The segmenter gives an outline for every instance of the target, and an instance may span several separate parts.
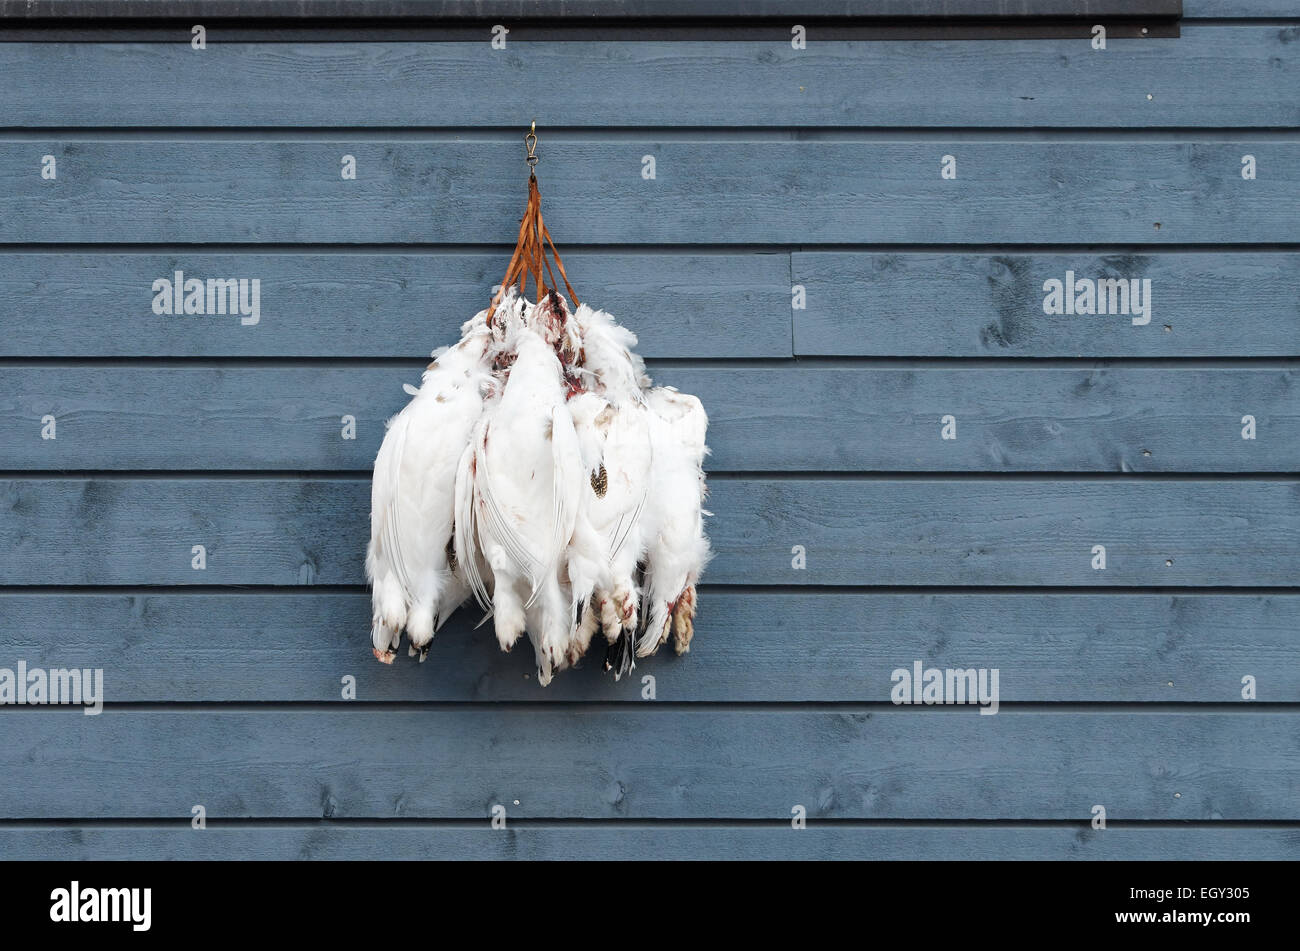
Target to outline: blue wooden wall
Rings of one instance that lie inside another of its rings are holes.
[[[1298,858],[1300,841],[1300,14],[1275,0],[1189,1],[1178,39],[962,41],[661,41],[612,43],[224,42],[214,26],[202,52],[187,43],[0,42],[0,666],[103,668],[107,706],[97,718],[73,708],[0,707],[0,857]],[[383,429],[434,347],[450,341],[504,270],[524,198],[521,132],[537,119],[545,212],[579,294],[635,327],[657,380],[700,394],[710,412],[712,563],[690,655],[655,657],[615,684],[595,658],[541,690],[528,663],[458,616],[435,641],[427,663],[372,661],[363,567],[371,464]],[[1001,710],[891,704],[892,670],[925,665],[1000,670]],[[260,279],[260,318],[153,314],[153,280],[185,276]],[[1043,313],[1043,283],[1077,277],[1151,280],[1151,319]],[[489,828],[493,806],[505,806],[507,830]]]

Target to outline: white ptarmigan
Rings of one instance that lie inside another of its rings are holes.
[[[603,549],[606,583],[596,588],[574,636],[574,652],[583,654],[596,630],[602,630],[610,647],[607,664],[618,679],[633,666],[632,647],[639,620],[640,589],[636,578],[648,544],[644,515],[653,477],[654,455],[649,404],[641,386],[645,377],[644,364],[634,351],[638,338],[607,314],[581,304],[574,316],[582,341],[582,376],[590,392],[579,398],[598,400],[601,408],[594,420],[599,433],[600,463],[584,492],[584,512]]]
[[[708,418],[699,399],[668,386],[648,390],[656,464],[648,501],[646,532],[650,539],[645,564],[646,624],[636,647],[637,656],[650,656],[667,640],[671,629],[677,654],[688,652],[693,635],[697,598],[695,586],[712,553],[703,525],[706,485],[702,464],[708,452],[705,440]]]
[[[557,347],[565,341],[564,314],[553,315],[555,294],[505,328],[504,351],[510,356],[499,399],[494,401],[475,429],[468,471],[474,480],[469,500],[477,538],[470,538],[466,558],[480,551],[493,576],[492,607],[497,641],[508,652],[526,630],[533,644],[540,683],[548,684],[555,670],[563,666],[572,629],[572,608],[560,574],[574,530],[581,488],[582,464],[578,439],[567,404],[568,387]]]
[[[494,381],[488,363],[492,344],[484,311],[464,325],[462,339],[454,346],[434,354],[435,360],[423,374],[421,388],[405,387],[414,398],[388,423],[372,476],[371,537],[366,556],[366,575],[372,586],[372,649],[378,659],[390,664],[404,627],[409,635],[411,651],[423,661],[435,631],[466,598],[470,590],[454,568],[453,521],[457,463]]]
[[[532,304],[509,288],[500,303],[464,324],[460,343],[437,355],[407,407],[391,420],[375,466],[367,573],[373,588],[372,648],[379,659],[391,663],[403,628],[422,661],[436,628],[472,593],[491,618],[499,646],[509,651],[526,632],[533,647],[539,683],[547,685],[556,673],[579,662],[598,629],[608,642],[605,665],[619,678],[673,635],[678,654],[691,646],[697,582],[710,554],[703,521],[706,415],[698,399],[667,387],[653,388],[633,334],[602,312],[582,304],[571,314],[566,300],[553,290]]]

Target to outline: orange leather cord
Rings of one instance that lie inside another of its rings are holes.
[[[579,302],[569,282],[562,261],[541,213],[541,198],[535,176],[530,176],[528,200],[525,209],[516,246],[499,290],[493,297],[490,308],[494,314],[508,288],[517,284],[521,293],[526,294],[529,275],[536,281],[536,300],[540,301],[548,293],[547,280],[552,288],[556,287],[554,271],[558,271],[572,307],[578,306]],[[548,245],[554,260],[554,270],[546,252]]]

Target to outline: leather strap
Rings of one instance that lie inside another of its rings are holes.
[[[553,289],[556,285],[554,272],[558,270],[572,307],[580,305],[568,280],[562,261],[541,213],[541,198],[535,176],[530,176],[528,197],[515,249],[498,292],[492,297],[491,308],[493,317],[507,289],[517,284],[521,293],[526,294],[530,273],[536,282],[536,300],[540,302],[548,292],[547,279]],[[554,260],[554,271],[546,252],[548,245]]]

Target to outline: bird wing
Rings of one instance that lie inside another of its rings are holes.
[[[545,555],[544,576],[550,576],[556,571],[573,534],[577,518],[579,499],[585,476],[581,448],[571,415],[564,404],[554,406],[552,413],[551,440],[553,471],[552,496],[552,520],[549,546]],[[533,604],[539,588],[532,592],[527,606]]]
[[[476,436],[463,450],[457,468],[454,517],[454,545],[459,565],[478,604],[485,610],[490,610],[491,601],[478,568],[478,555],[476,543],[476,522],[474,512],[475,476],[475,465],[477,453],[486,425],[481,423],[476,429]]]
[[[372,484],[372,520],[378,516],[377,551],[383,555],[403,591],[406,600],[410,600],[411,582],[404,552],[402,522],[399,511],[399,499],[402,486],[401,471],[407,437],[410,428],[411,414],[405,410],[394,419],[387,432],[379,454],[383,464],[377,459],[376,470],[378,476]]]

